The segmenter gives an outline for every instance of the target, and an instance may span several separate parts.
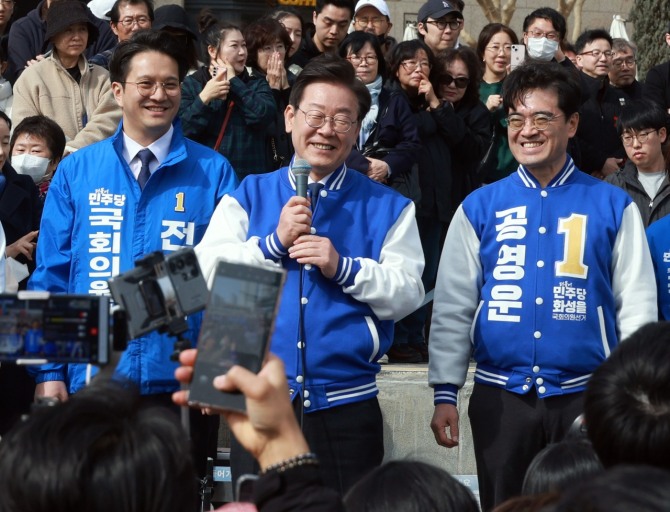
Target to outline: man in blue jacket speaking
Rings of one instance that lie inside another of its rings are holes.
[[[188,70],[183,49],[166,34],[155,32],[143,32],[119,45],[110,63],[110,75],[114,95],[123,112],[122,121],[116,133],[110,138],[82,149],[64,159],[59,166],[49,190],[43,214],[37,253],[37,266],[29,285],[31,289],[58,293],[108,295],[108,278],[133,268],[135,260],[160,249],[167,253],[199,242],[221,197],[236,187],[236,177],[228,161],[217,153],[185,138],[176,117],[180,102],[180,83]],[[130,341],[116,372],[137,384],[142,394],[160,403],[170,404],[170,394],[179,387],[173,376],[177,364],[170,361],[174,341],[167,336],[153,333]],[[36,371],[37,395],[56,397],[63,400],[86,384],[86,365],[43,365]],[[196,340],[199,322],[189,318],[190,331],[184,335],[189,339]]]

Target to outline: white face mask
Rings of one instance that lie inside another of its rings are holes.
[[[45,175],[50,162],[48,158],[38,156],[24,153],[25,154],[17,155],[11,157],[11,166],[20,174],[31,176],[34,182],[38,183]]]
[[[550,40],[545,37],[539,38],[530,38],[529,36],[527,47],[528,55],[532,58],[544,61],[549,61],[553,59],[559,47],[559,42],[555,40]]]

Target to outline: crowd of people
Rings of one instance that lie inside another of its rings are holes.
[[[521,35],[499,22],[484,26],[473,49],[458,40],[465,23],[462,0],[427,0],[417,12],[417,39],[399,42],[389,35],[393,23],[385,0],[317,0],[311,21],[283,6],[241,28],[203,11],[196,28],[180,5],[153,6],[151,0],[116,0],[103,8],[104,21],[78,0],[44,0],[25,17],[11,21],[12,1],[0,0],[0,60],[10,95],[0,82],[0,101],[10,99],[0,117],[1,284],[5,291],[26,289],[72,294],[109,295],[108,280],[151,252],[194,247],[204,275],[211,283],[218,260],[283,267],[287,275],[271,343],[272,357],[258,376],[237,368],[215,381],[222,390],[238,389],[247,397],[248,415],[224,412],[233,432],[231,456],[232,479],[261,470],[255,499],[259,510],[376,510],[478,510],[473,496],[445,472],[418,462],[383,463],[383,425],[376,381],[383,355],[391,363],[427,363],[435,410],[430,424],[438,446],[459,446],[459,390],[474,359],[474,389],[469,406],[482,510],[577,510],[581,503],[607,503],[602,490],[622,478],[642,478],[649,487],[649,511],[670,477],[656,469],[636,471],[621,464],[668,467],[660,441],[667,442],[669,378],[660,361],[670,318],[670,149],[670,78],[667,62],[649,70],[647,84],[636,79],[636,46],[601,29],[586,29],[571,46],[564,17],[549,6],[527,15]],[[171,475],[170,488],[196,474],[202,479],[217,448],[219,415],[190,412],[191,446],[174,440],[181,432],[168,424],[188,400],[177,384],[191,380],[194,352],[182,353],[183,368],[170,359],[174,344],[168,335],[154,332],[129,341],[115,374],[138,387],[137,395],[101,383],[99,404],[88,390],[95,366],[54,362],[23,368],[2,364],[0,407],[0,475],[6,475],[32,436],[49,445],[80,422],[81,438],[62,445],[93,468],[110,456],[112,474],[128,454],[107,450],[109,436],[136,444],[128,424],[156,439],[155,450],[186,450],[188,461],[165,460],[159,468]],[[31,497],[28,473],[3,480],[2,510],[16,510],[34,498],[52,504],[68,485]],[[144,496],[123,491],[123,507],[84,491],[59,507],[144,510]],[[64,403],[13,428],[35,397],[55,399]],[[89,434],[108,415],[129,420],[86,445]],[[195,499],[191,484],[155,510],[174,510]],[[152,425],[142,411],[157,405],[172,411]],[[186,337],[197,341],[201,314],[189,315]],[[527,61],[512,70],[510,56],[522,42]],[[129,463],[150,482],[158,481],[138,458]],[[97,487],[96,474],[75,474],[68,475]],[[637,445],[629,433],[646,431],[650,440]],[[582,413],[587,434],[570,432]],[[298,169],[309,166],[304,197]]]

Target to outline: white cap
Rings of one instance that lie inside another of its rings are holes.
[[[94,15],[98,18],[109,22],[110,18],[109,14],[116,0],[92,0],[88,3],[88,7]]]
[[[362,8],[367,6],[371,6],[377,9],[381,14],[390,18],[390,13],[387,5],[384,0],[359,0],[355,7],[354,14],[358,12]]]

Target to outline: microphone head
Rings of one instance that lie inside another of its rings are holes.
[[[309,176],[311,169],[311,165],[306,160],[302,159],[296,159],[293,163],[291,169],[295,177],[302,176]]]

